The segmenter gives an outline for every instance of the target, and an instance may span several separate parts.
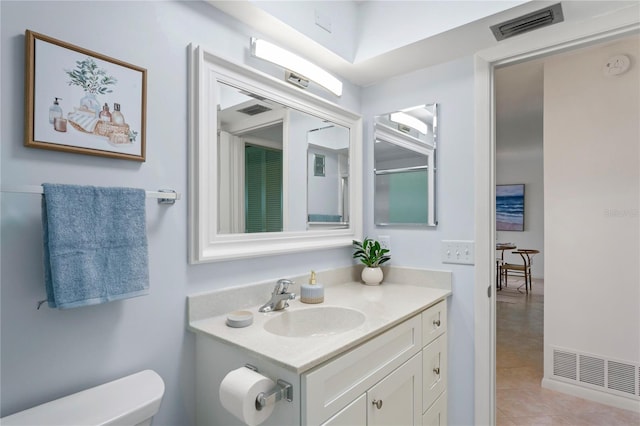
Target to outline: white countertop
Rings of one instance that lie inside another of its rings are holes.
[[[349,282],[325,287],[325,302],[320,304],[305,304],[300,302],[298,298],[289,302],[289,307],[282,311],[263,313],[258,312],[259,305],[241,309],[251,311],[254,316],[253,324],[244,328],[231,328],[226,325],[226,314],[190,321],[188,326],[191,330],[243,349],[300,374],[382,333],[450,295],[452,290],[416,285],[390,283],[385,281],[381,286],[368,286],[355,282]],[[337,334],[302,337],[288,337],[276,335],[266,331],[264,325],[266,321],[287,311],[293,311],[320,306],[334,306],[351,308],[362,312],[365,316],[364,323],[357,327]]]

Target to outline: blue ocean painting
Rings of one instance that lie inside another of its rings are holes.
[[[515,184],[513,185],[497,185],[496,190],[496,231],[524,231],[524,184]]]

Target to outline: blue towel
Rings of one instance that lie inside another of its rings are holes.
[[[44,252],[44,271],[48,306],[62,309],[97,304],[147,294],[149,288],[145,206],[145,190],[128,188],[107,188],[71,185],[43,184],[42,213]]]

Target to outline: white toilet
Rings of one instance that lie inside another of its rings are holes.
[[[157,373],[151,370],[147,370],[31,408],[0,419],[0,426],[104,426],[110,425],[127,426],[151,426],[152,417],[158,412],[165,389],[163,380]]]

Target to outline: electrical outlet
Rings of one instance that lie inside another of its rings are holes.
[[[382,248],[386,249],[391,250],[391,241],[390,236],[386,235],[379,235],[377,239],[380,244]]]
[[[474,265],[474,241],[443,240],[441,247],[442,250],[441,255],[443,263],[462,264]]]

